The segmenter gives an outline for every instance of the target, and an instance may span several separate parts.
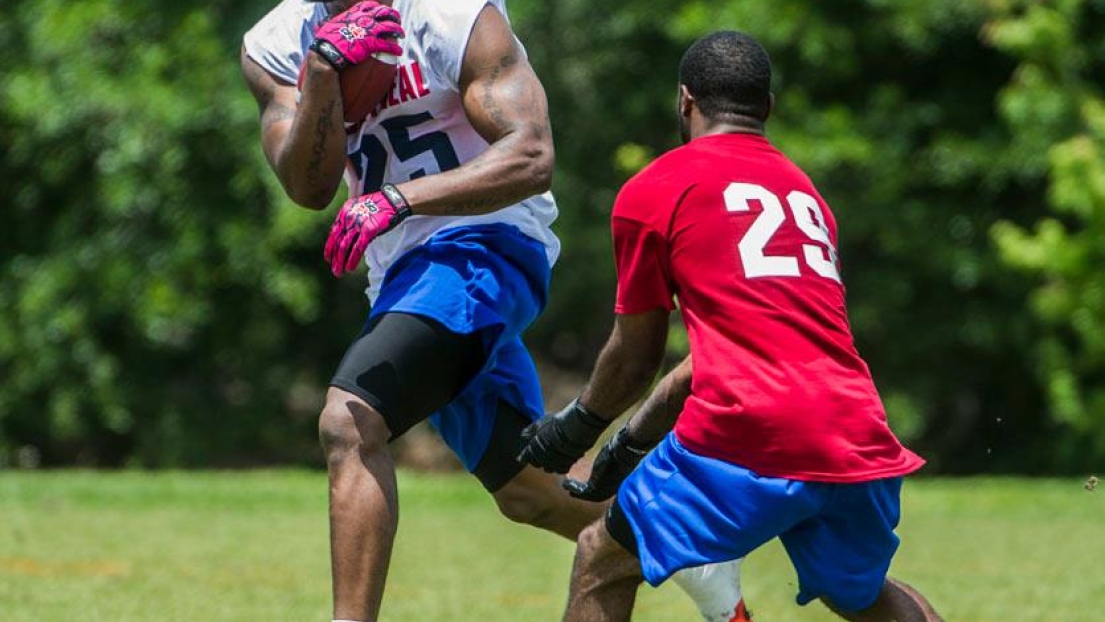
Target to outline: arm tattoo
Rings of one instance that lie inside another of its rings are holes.
[[[486,79],[482,101],[485,111],[498,128],[505,128],[508,124],[504,111],[498,100],[494,96],[497,83],[503,72],[517,64],[518,60],[513,52],[500,58],[498,64],[492,68]]]
[[[295,110],[287,106],[274,101],[277,86],[273,81],[270,75],[257,65],[251,63],[244,65],[243,72],[248,86],[258,105],[261,119],[262,131],[267,131],[272,125],[281,121],[295,119]]]
[[[307,175],[309,182],[313,185],[319,184],[323,178],[320,170],[327,151],[327,139],[334,126],[333,116],[337,106],[337,101],[332,99],[320,113],[316,124],[315,141],[312,147],[312,156],[307,165]]]
[[[262,129],[266,130],[272,125],[281,121],[292,120],[295,118],[295,110],[281,104],[271,103],[265,110],[262,115]]]
[[[509,194],[505,192],[492,192],[484,195],[483,197],[471,199],[467,201],[450,204],[442,208],[443,215],[468,215],[482,213],[492,211],[504,205],[508,205],[517,200],[516,194]]]

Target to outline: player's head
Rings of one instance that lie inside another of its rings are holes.
[[[770,88],[771,76],[770,58],[762,46],[751,36],[735,31],[719,31],[702,37],[693,43],[683,55],[679,68],[680,95],[679,99],[681,136],[686,143],[698,129],[692,127],[691,116],[695,108],[707,125],[722,123],[761,131],[772,109],[773,99]]]

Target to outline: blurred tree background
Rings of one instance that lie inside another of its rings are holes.
[[[1105,269],[1105,39],[1105,2],[1098,0],[775,0],[690,0],[662,6],[643,0],[601,6],[582,0],[509,0],[512,19],[548,91],[557,145],[558,232],[565,243],[549,309],[528,338],[547,368],[583,376],[610,327],[613,275],[607,223],[612,200],[621,183],[653,157],[678,144],[674,112],[676,66],[686,45],[709,30],[734,27],[757,36],[773,55],[778,105],[769,129],[771,139],[809,173],[837,214],[853,329],[883,394],[894,430],[930,459],[929,473],[1083,474],[1105,465]],[[114,0],[6,0],[0,7],[0,418],[0,463],[13,464],[21,448],[33,447],[45,465],[184,467],[320,462],[314,432],[322,388],[365,311],[360,278],[331,279],[319,251],[332,216],[295,208],[284,196],[259,150],[257,111],[238,74],[237,55],[241,35],[275,0],[155,3]]]

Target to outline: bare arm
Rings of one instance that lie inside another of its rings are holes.
[[[690,392],[691,359],[688,355],[683,362],[663,378],[645,402],[631,418],[628,424],[614,434],[598,453],[589,476],[586,482],[569,478],[562,483],[572,496],[592,501],[602,501],[614,495],[621,484],[650,450],[658,444],[673,427]]]
[[[679,365],[662,378],[648,398],[627,424],[630,438],[639,445],[652,445],[659,442],[673,427],[683,409],[684,403],[690,394],[692,371],[691,357],[688,355]]]
[[[346,158],[345,148],[346,142],[337,72],[314,52],[307,53],[307,72],[304,77],[303,92],[297,103],[297,87],[279,80],[262,68],[241,49],[240,64],[244,78],[260,109],[262,145],[265,155],[289,197],[298,204],[313,209],[322,209],[328,206],[340,186]]]
[[[550,187],[554,156],[551,132],[544,89],[515,39],[508,23],[502,14],[492,6],[485,6],[478,18],[469,39],[461,70],[460,87],[464,110],[473,127],[491,145],[484,153],[455,169],[397,185],[416,215],[452,215],[489,213],[545,191]]]
[[[523,446],[517,460],[554,472],[566,473],[599,438],[604,429],[647,390],[660,366],[665,349],[669,311],[663,307],[648,312],[617,315],[614,328],[596,363],[590,379],[581,396],[558,413],[548,415],[527,427],[522,433]],[[594,467],[607,475],[600,479],[619,481],[626,473],[610,466],[624,462],[616,458],[612,461],[606,458],[610,452],[605,447]],[[589,489],[596,476],[594,471],[587,486],[575,481],[573,494],[590,498],[594,491]],[[619,432],[613,440],[624,439],[624,432]],[[650,430],[654,424],[646,421]],[[653,412],[667,412],[656,408]]]
[[[607,420],[613,420],[638,400],[649,387],[661,365],[666,343],[669,312],[665,309],[658,309],[643,313],[617,316],[614,328],[598,359],[590,380],[580,399],[581,404],[597,416]],[[647,419],[638,425],[650,430],[659,424],[651,420],[658,416],[667,416],[666,409],[656,408],[648,411]]]

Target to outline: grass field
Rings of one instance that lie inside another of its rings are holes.
[[[13,472],[0,472],[0,620],[7,622],[186,622],[327,621],[329,613],[325,478],[321,473],[289,471],[194,473]],[[1105,491],[1087,492],[1078,480],[967,479],[910,481],[904,492],[903,545],[892,572],[925,591],[948,620],[967,622],[1098,622],[1105,617]],[[500,519],[491,502],[474,481],[462,475],[422,475],[401,472],[401,524],[384,609],[385,621],[520,622],[559,620],[573,548],[568,542]],[[760,622],[833,620],[818,605],[800,609],[793,605],[794,578],[780,547],[774,543],[752,555],[745,564],[745,591]],[[675,587],[642,588],[636,619],[645,622],[694,621],[697,616],[686,598]]]

